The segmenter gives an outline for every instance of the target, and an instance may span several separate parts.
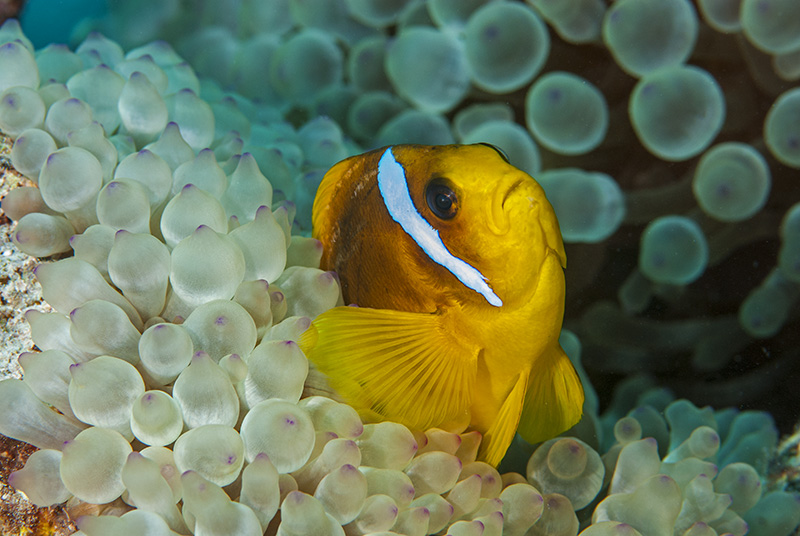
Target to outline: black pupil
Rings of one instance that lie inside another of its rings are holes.
[[[441,219],[449,219],[454,217],[457,209],[457,202],[455,194],[448,186],[441,184],[433,184],[428,187],[427,194],[427,199],[428,205],[434,215]]]

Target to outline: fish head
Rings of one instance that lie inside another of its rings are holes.
[[[314,203],[314,236],[323,242],[322,268],[338,272],[346,302],[362,306],[417,312],[431,312],[458,304],[495,309],[531,298],[547,255],[556,255],[563,267],[565,257],[557,221],[541,187],[529,175],[510,165],[500,151],[486,144],[440,146],[396,145],[355,156],[338,163],[325,175]]]
[[[502,152],[489,144],[431,146],[422,151],[416,146],[394,146],[392,151],[396,161],[402,164],[414,205],[422,218],[438,233],[442,243],[453,257],[473,268],[486,285],[462,283],[446,285],[459,301],[495,307],[525,302],[534,292],[547,256],[555,255],[560,266],[565,267],[566,257],[556,216],[541,187],[531,176],[510,164]],[[553,298],[564,301],[562,295]]]

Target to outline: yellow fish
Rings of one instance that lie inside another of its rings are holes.
[[[419,430],[435,427],[460,432],[468,427],[484,434],[478,458],[497,466],[517,431],[529,442],[540,442],[561,433],[579,421],[584,397],[580,380],[558,341],[564,310],[566,256],[556,217],[538,182],[512,165],[493,146],[480,144],[439,146],[395,145],[343,160],[326,172],[313,206],[313,235],[323,243],[322,269],[338,272],[345,301],[359,307],[337,307],[318,316],[299,342],[311,362],[328,377],[331,387],[368,420],[391,420]]]

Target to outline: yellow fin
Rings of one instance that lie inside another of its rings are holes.
[[[337,307],[318,316],[298,342],[311,362],[328,377],[330,385],[349,403],[362,412],[371,411],[384,418],[423,430],[463,416],[470,406],[472,388],[475,378],[478,349],[453,336],[443,326],[440,314],[402,312],[393,310],[350,307]]]
[[[518,379],[502,406],[493,424],[485,434],[481,443],[478,458],[495,467],[500,463],[513,439],[516,432],[525,398],[526,389],[528,382],[528,376],[527,372],[519,375]]]
[[[350,158],[339,162],[327,171],[317,190],[313,204],[312,215],[312,219],[313,237],[320,239],[324,243],[328,243],[328,238],[322,235],[328,234],[332,226],[330,222],[335,216],[334,212],[336,208],[333,205],[337,191],[347,186],[344,179],[344,176],[353,164]]]
[[[580,380],[571,362],[557,342],[554,347],[544,353],[535,363],[528,382],[528,388],[518,431],[523,438],[530,443],[537,443],[551,438],[563,432],[578,422],[581,418],[584,394]]]

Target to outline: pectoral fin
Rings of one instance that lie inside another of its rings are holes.
[[[580,380],[571,362],[558,343],[537,360],[530,375],[518,432],[528,443],[535,443],[549,439],[563,432],[578,422],[581,418],[584,394]]]
[[[500,463],[513,439],[519,422],[525,398],[526,389],[528,382],[528,373],[520,374],[514,386],[502,406],[493,424],[484,435],[477,458],[495,467]]]
[[[319,315],[300,339],[299,344],[311,362],[328,377],[330,385],[349,403],[362,412],[373,412],[384,418],[423,430],[463,416],[470,406],[472,386],[475,379],[478,349],[455,337],[443,325],[441,315],[366,308],[338,307]]]

